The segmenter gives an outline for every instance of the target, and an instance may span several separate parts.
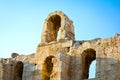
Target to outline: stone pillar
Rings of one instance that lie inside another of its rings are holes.
[[[3,66],[0,62],[0,80],[3,80]]]
[[[71,56],[69,68],[70,73],[69,71],[70,78],[71,76],[70,80],[82,80],[82,62],[80,61],[82,61],[80,56],[74,57],[76,56]]]
[[[100,59],[99,60],[99,66],[96,66],[100,68],[98,69],[97,67],[97,73],[96,78],[102,80],[120,80],[120,72],[119,74],[120,70],[120,62],[117,60],[113,58],[105,58],[107,59],[102,58]]]
[[[36,80],[35,75],[33,74],[36,68],[36,65],[34,64],[28,63],[24,63],[23,73],[23,77],[22,80],[32,80]],[[34,78],[35,79],[33,79],[33,78]]]
[[[52,60],[54,65],[53,66],[53,71],[51,75],[50,80],[69,80],[68,72],[69,66],[69,62],[70,56],[69,56],[65,53],[62,52],[58,54],[57,58],[53,58],[53,60]]]
[[[2,59],[2,67],[1,65],[2,69],[2,80],[13,80],[13,72],[14,74],[13,69],[14,67],[11,59]]]
[[[97,57],[96,61],[97,60],[96,75],[96,79],[101,80],[120,80],[120,72],[119,74],[120,70],[120,63],[119,59],[120,57],[120,53],[119,53],[116,51],[114,51],[115,46],[111,47],[106,47],[103,49],[99,48],[99,51],[96,52],[98,52]],[[111,42],[110,44],[112,44]]]

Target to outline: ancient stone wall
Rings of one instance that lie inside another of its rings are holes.
[[[72,21],[64,14],[60,11],[55,11],[57,12],[54,12],[49,15],[48,16],[43,25],[43,28],[41,38],[41,42],[39,43],[35,53],[28,55],[20,55],[16,53],[12,53],[11,58],[0,58],[0,80],[120,80],[120,35],[116,33],[113,37],[104,39],[98,38],[91,40],[76,41],[75,39],[74,28]],[[91,64],[95,59],[96,61],[96,73],[95,78],[89,79],[89,69]],[[57,38],[58,34],[60,34],[60,38]]]
[[[71,70],[72,70],[71,72],[75,74],[77,75],[73,75],[71,80],[77,80],[82,79],[80,80],[87,79],[88,79],[89,68],[92,61],[95,60],[96,60],[96,75],[95,79],[98,80],[119,80],[120,78],[120,72],[119,74],[120,68],[120,53],[119,49],[120,45],[120,37],[119,35],[115,35],[115,36],[110,38],[104,39],[100,39],[96,40],[86,41],[81,44],[81,42],[77,42],[77,41],[73,44],[76,44],[72,47],[71,48],[69,53],[68,53],[69,55],[70,53],[72,61],[71,59],[70,61],[71,65],[73,65]]]

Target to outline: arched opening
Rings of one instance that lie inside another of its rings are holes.
[[[45,60],[43,64],[42,71],[42,80],[50,80],[50,76],[52,73],[53,67],[52,58],[55,56],[48,56]]]
[[[96,51],[93,49],[89,48],[89,49],[84,50],[82,54],[82,75],[83,79],[88,79],[89,77],[89,71],[91,63],[96,59]]]
[[[57,15],[53,15],[53,16],[49,18],[47,23],[48,29],[48,37],[49,37],[51,38],[47,41],[50,42],[56,40],[58,35],[61,35],[59,34],[58,33],[59,29],[61,26],[61,17]]]
[[[22,80],[23,68],[23,63],[20,61],[19,61],[15,64],[14,69],[14,79],[12,80]]]

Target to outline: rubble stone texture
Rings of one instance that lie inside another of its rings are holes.
[[[0,80],[116,80],[120,80],[120,35],[116,33],[113,37],[104,39],[98,38],[92,40],[76,41],[75,38],[73,22],[62,12],[60,11],[56,11],[48,15],[44,22],[43,27],[41,38],[41,42],[39,43],[37,48],[36,53],[35,53],[28,55],[22,55],[12,54],[12,58],[0,58]],[[89,79],[88,79],[89,75],[89,69],[91,64],[95,59],[96,61],[96,69],[95,78]]]

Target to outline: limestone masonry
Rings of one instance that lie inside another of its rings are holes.
[[[56,11],[52,13],[48,15],[48,16],[45,20],[43,26],[41,38],[41,42],[39,43],[37,48],[36,53],[35,53],[28,55],[20,55],[16,53],[12,53],[11,58],[0,58],[0,80],[116,80],[120,80],[120,35],[116,33],[113,37],[104,39],[98,38],[91,40],[76,41],[75,38],[74,28],[73,23],[63,12],[59,11]],[[93,60],[96,60],[96,73],[95,78],[89,79],[88,79],[89,75],[89,68]]]

